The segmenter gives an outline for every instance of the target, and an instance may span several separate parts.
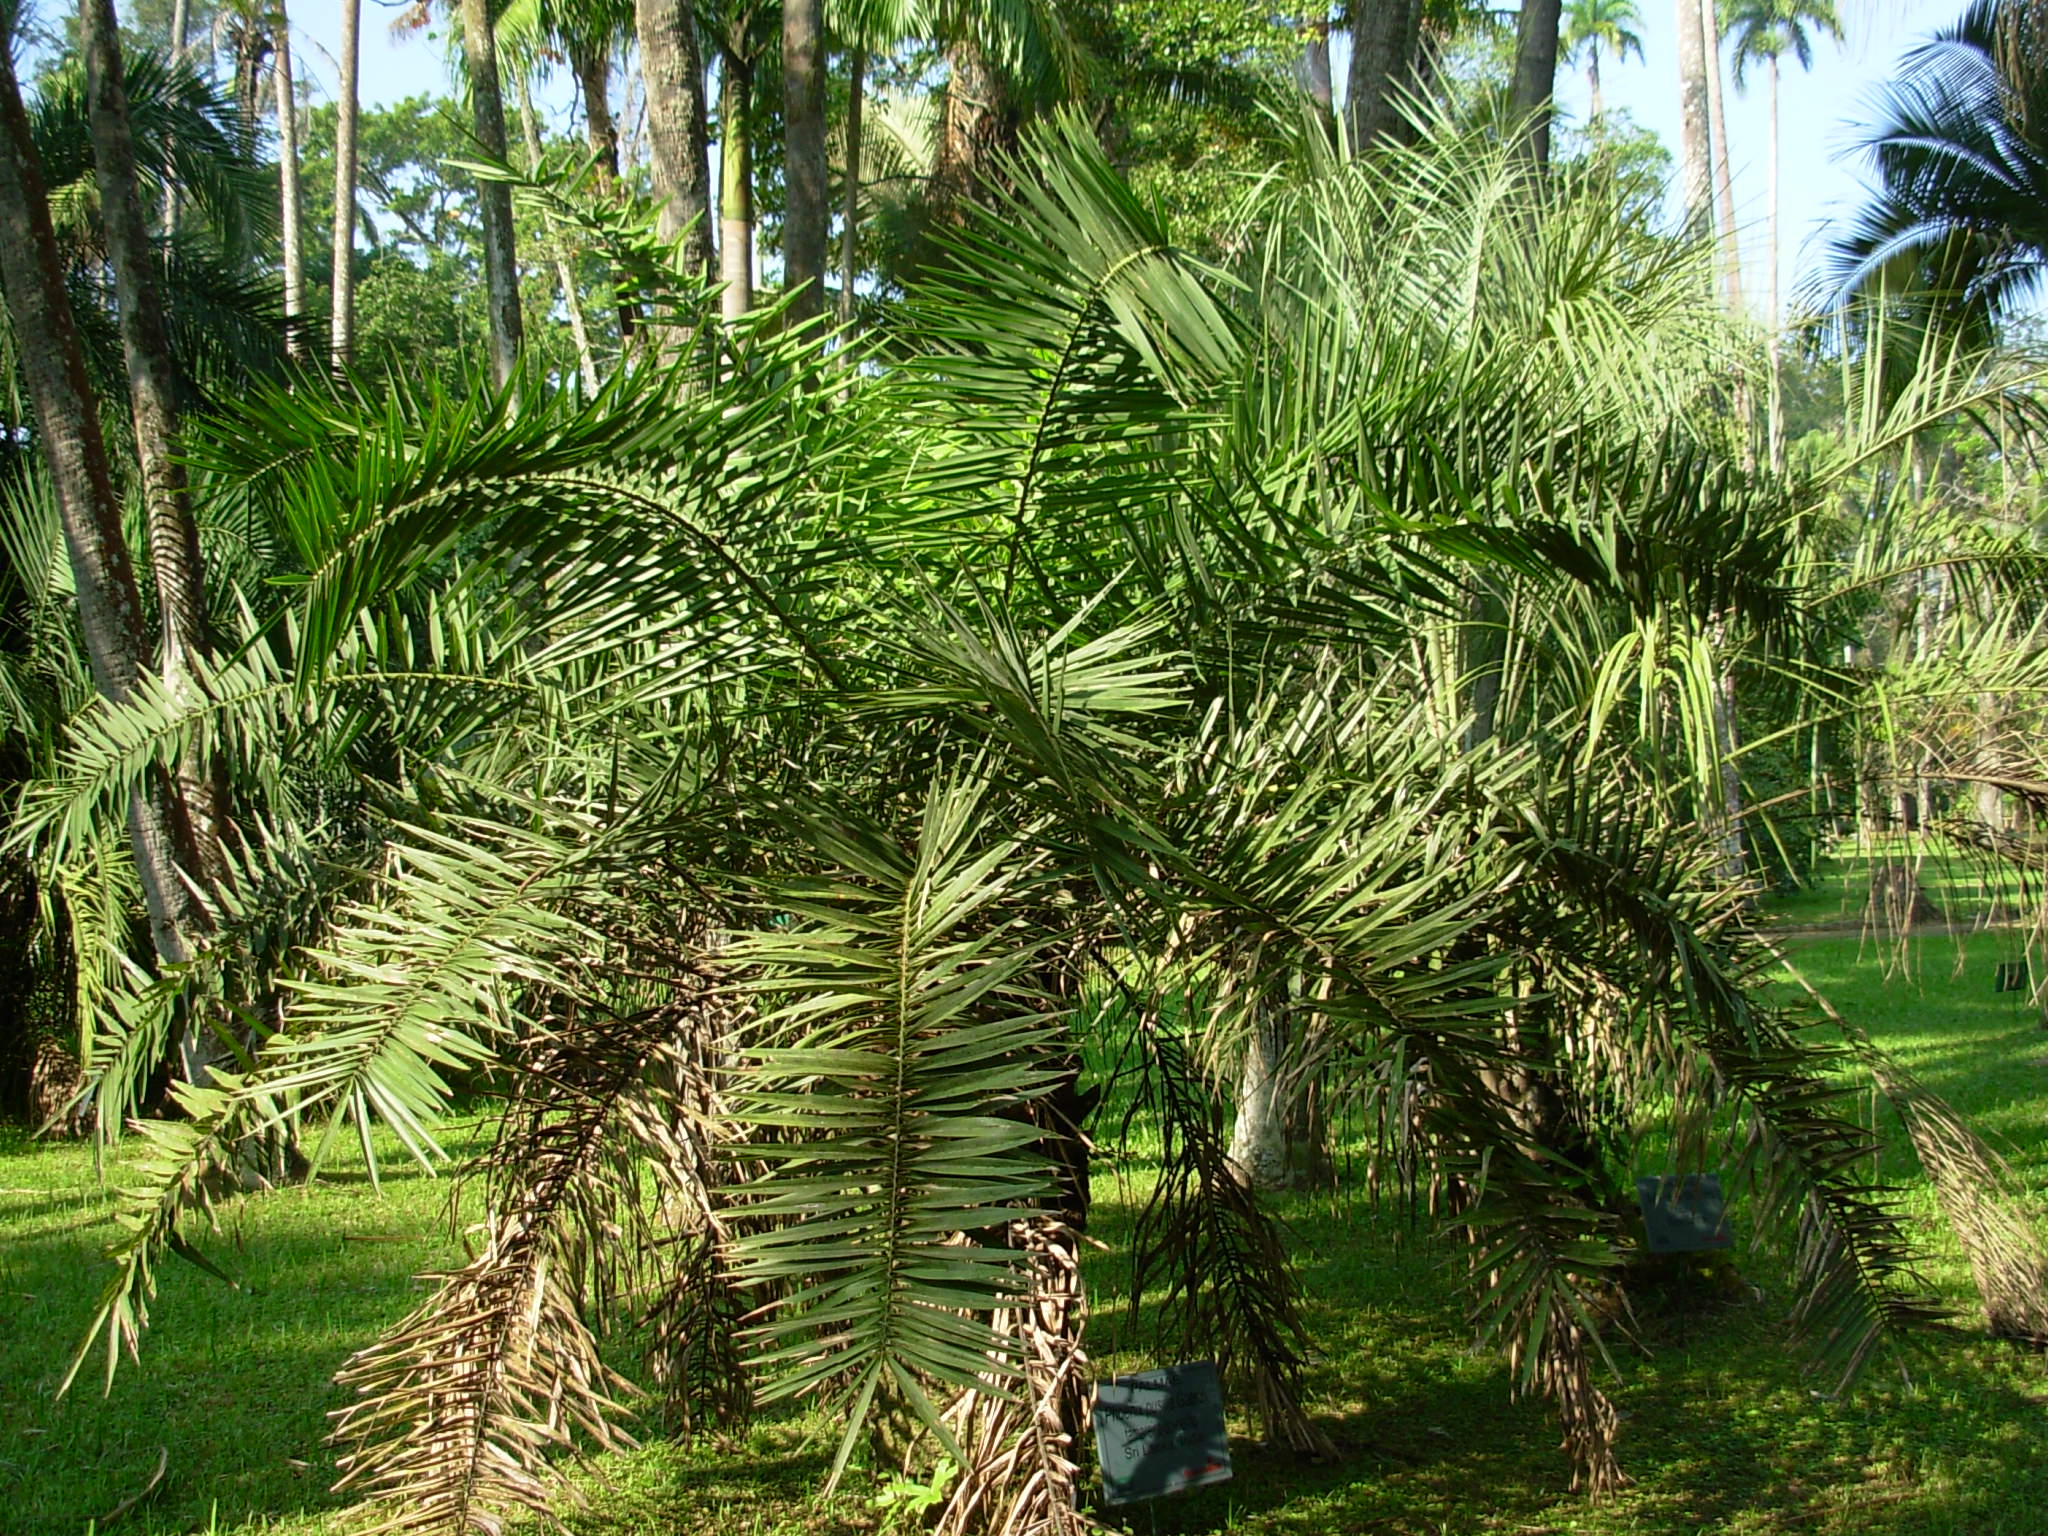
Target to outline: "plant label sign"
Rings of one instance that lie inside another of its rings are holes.
[[[1106,1504],[1126,1504],[1225,1481],[1232,1476],[1220,1381],[1214,1362],[1201,1362],[1115,1377],[1097,1387],[1093,1414],[1095,1435]]]
[[[1653,1253],[1676,1253],[1726,1249],[1731,1245],[1722,1190],[1717,1174],[1700,1174],[1681,1177],[1651,1176],[1637,1179],[1638,1198],[1644,1221],[1648,1250]]]

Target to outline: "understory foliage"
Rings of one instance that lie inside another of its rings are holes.
[[[1623,1198],[1638,1123],[1669,1132],[1684,1167],[1726,1156],[1800,1277],[1796,1321],[1830,1390],[1935,1315],[1855,1107],[1866,1081],[1901,1082],[1828,1019],[1768,1002],[1728,843],[1730,747],[1715,726],[1718,680],[1738,658],[1797,672],[1839,652],[1821,601],[1836,580],[1804,533],[1846,480],[1926,420],[2003,399],[2011,381],[1958,363],[1871,420],[1840,464],[1786,475],[1758,469],[1727,402],[1761,361],[1713,310],[1710,253],[1624,219],[1595,174],[1533,186],[1508,148],[1448,129],[1353,162],[1312,134],[1251,207],[1230,271],[1193,259],[1075,121],[1058,122],[1007,173],[1014,190],[916,294],[887,355],[821,354],[762,314],[703,344],[640,352],[589,397],[527,376],[504,393],[305,386],[216,414],[191,450],[229,578],[222,661],[195,694],[84,709],[22,799],[14,839],[68,896],[91,1044],[87,1096],[109,1138],[135,1113],[176,1019],[203,1016],[233,1063],[151,1122],[94,1336],[111,1374],[142,1328],[162,1250],[200,1253],[204,1208],[270,1176],[261,1148],[297,1134],[316,1169],[337,1137],[383,1123],[430,1165],[436,1118],[458,1091],[502,1105],[475,1257],[343,1371],[343,1479],[403,1530],[479,1530],[563,1496],[555,1454],[618,1445],[643,1390],[690,1430],[801,1395],[840,1405],[835,1481],[856,1452],[958,1461],[943,1529],[1070,1530],[1085,1359],[1077,1264],[1088,1142],[1118,1137],[1078,1049],[1091,1030],[1120,1040],[1164,1160],[1132,1254],[1138,1288],[1163,1297],[1161,1348],[1213,1356],[1273,1439],[1329,1455],[1300,1378],[1307,1351],[1287,1238],[1229,1158],[1229,1082],[1256,1031],[1278,1031],[1283,1076],[1358,1110],[1375,1130],[1377,1188],[1428,1203],[1460,1240],[1473,1328],[1558,1410],[1575,1473],[1596,1493],[1621,1478],[1603,1335],[1636,1248]],[[196,752],[224,764],[238,813],[213,944],[186,969],[156,976],[125,960],[132,899],[120,813],[140,775]],[[665,317],[702,339],[707,296],[685,286]]]

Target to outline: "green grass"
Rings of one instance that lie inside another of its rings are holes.
[[[1453,1294],[1453,1251],[1398,1215],[1340,1195],[1285,1199],[1309,1298],[1314,1406],[1343,1452],[1333,1465],[1306,1465],[1252,1443],[1250,1423],[1236,1422],[1234,1482],[1111,1519],[1129,1530],[1170,1532],[1627,1533],[2038,1533],[2048,1526],[2048,1458],[2041,1455],[2048,1382],[2040,1357],[1963,1332],[1929,1339],[1909,1370],[1881,1369],[1840,1400],[1819,1395],[1786,1345],[1784,1278],[1768,1260],[1741,1252],[1742,1283],[1682,1278],[1638,1302],[1638,1342],[1616,1344],[1628,1490],[1596,1507],[1571,1492],[1554,1425],[1541,1402],[1514,1403],[1499,1359],[1473,1351]],[[125,1366],[107,1399],[91,1380],[62,1402],[51,1396],[105,1274],[97,1258],[113,1228],[87,1152],[0,1133],[0,1533],[71,1536],[142,1488],[164,1452],[165,1484],[117,1525],[119,1532],[326,1533],[342,1529],[323,1440],[335,1366],[417,1300],[417,1273],[460,1260],[444,1211],[448,1183],[397,1169],[380,1197],[347,1165],[326,1186],[243,1201],[208,1247],[245,1281],[238,1293],[171,1258],[139,1368]],[[1842,932],[1787,940],[1790,957],[1841,1009],[1993,1135],[2034,1189],[2048,1179],[2048,1134],[2039,1110],[2048,1043],[2029,1010],[1991,992],[1990,968],[2015,942],[2006,934],[1920,934],[1900,948]],[[764,1423],[733,1446],[684,1449],[658,1439],[586,1476],[590,1507],[567,1518],[579,1536],[698,1532],[750,1536],[870,1531],[880,1522],[863,1486],[816,1504],[834,1426],[815,1415]],[[1089,1260],[1097,1311],[1087,1341],[1101,1369],[1157,1365],[1119,1302],[1122,1244],[1152,1171],[1140,1149],[1129,1165],[1099,1171],[1095,1234],[1111,1248]],[[1929,1280],[1970,1319],[1966,1268],[1891,1125],[1880,1168],[1898,1181],[1927,1250]]]

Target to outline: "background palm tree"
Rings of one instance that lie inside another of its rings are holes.
[[[1877,169],[1880,188],[1832,250],[1832,275],[1838,292],[1883,279],[1896,293],[1911,281],[1924,293],[1992,318],[2007,314],[2036,288],[2048,263],[2048,26],[2033,7],[1979,0],[1953,25],[1913,52],[1882,95],[1883,116],[1863,143]]]
[[[1562,58],[1569,66],[1584,61],[1591,97],[1591,118],[1596,124],[1605,113],[1600,68],[1603,51],[1617,62],[1625,62],[1632,53],[1639,62],[1644,58],[1640,37],[1634,29],[1642,23],[1636,0],[1571,0],[1565,11],[1565,27],[1561,47]]]
[[[1803,69],[1811,69],[1815,33],[1842,42],[1843,34],[1832,0],[1729,0],[1723,23],[1726,37],[1733,39],[1732,72],[1737,90],[1745,90],[1747,67],[1761,60],[1767,65],[1769,89],[1768,122],[1768,312],[1772,384],[1769,418],[1769,449],[1774,463],[1782,449],[1782,402],[1778,379],[1778,332],[1780,324],[1779,177],[1779,99],[1781,58],[1789,51]]]

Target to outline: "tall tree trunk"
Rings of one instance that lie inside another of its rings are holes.
[[[584,41],[578,41],[570,46],[570,60],[583,98],[587,143],[596,157],[601,186],[607,193],[614,189],[620,170],[618,131],[609,103],[609,49]]]
[[[1001,137],[1000,84],[972,38],[958,38],[947,49],[948,76],[941,105],[941,122],[930,190],[933,223],[962,225],[980,184],[983,169]]]
[[[1561,0],[1522,0],[1517,25],[1517,55],[1510,109],[1517,121],[1528,123],[1526,145],[1531,160],[1539,171],[1547,166],[1550,156],[1552,101],[1558,57]]]
[[[584,120],[588,145],[596,158],[599,189],[608,197],[616,192],[620,175],[620,143],[617,125],[609,100],[610,72],[610,47],[583,38],[570,45],[570,58],[584,103]],[[629,349],[638,326],[638,308],[630,299],[620,298],[617,314],[622,353]]]
[[[821,0],[783,0],[783,73],[786,212],[782,238],[786,288],[793,296],[787,315],[796,326],[820,319],[824,312],[826,253],[829,219],[824,50]]]
[[[635,0],[648,130],[652,149],[653,193],[660,205],[659,229],[665,240],[686,236],[681,258],[687,271],[708,276],[714,270],[709,218],[709,159],[703,70],[691,6],[686,0]]]
[[[1769,126],[1768,313],[1768,355],[1770,394],[1767,431],[1768,462],[1774,473],[1784,468],[1784,423],[1780,345],[1780,295],[1779,72],[1777,56],[1769,57]]]
[[[859,199],[861,188],[861,162],[867,49],[857,45],[851,52],[849,67],[849,89],[842,212],[843,222],[841,241],[841,279],[837,318],[842,327],[850,325],[853,317],[858,254]]]
[[[189,19],[188,0],[174,0],[170,22],[169,39],[170,61],[174,69],[184,62],[188,45]],[[162,224],[166,238],[175,237],[180,219],[180,199],[178,183],[175,178],[165,178]]]
[[[577,356],[579,372],[588,397],[594,398],[601,386],[572,267],[559,237],[551,232],[543,238],[557,273],[557,279]],[[537,171],[543,158],[543,145],[528,83],[522,74],[517,83],[519,109],[524,143],[530,169]]]
[[[139,592],[122,529],[121,510],[66,291],[63,264],[54,237],[39,163],[8,50],[0,49],[0,275],[35,418],[34,435],[51,475],[70,555],[82,633],[98,692],[115,704],[127,701],[148,669],[148,647]],[[167,963],[189,959],[206,933],[206,918],[185,879],[199,864],[184,803],[168,776],[158,772],[131,799],[129,813],[131,843],[158,956]],[[204,1066],[190,1033],[178,1043],[188,1077]]]
[[[1333,87],[1329,49],[1330,23],[1326,12],[1308,21],[1308,33],[1297,73],[1303,87],[1325,116],[1333,109]]]
[[[360,36],[360,0],[341,0],[341,52],[336,134],[336,163],[332,239],[330,358],[337,373],[351,361],[354,336],[354,240],[357,210]]]
[[[1383,137],[1395,140],[1405,137],[1405,121],[1397,109],[1396,92],[1410,83],[1419,44],[1420,6],[1393,0],[1366,0],[1353,8],[1352,49],[1347,81],[1347,125],[1354,154]]]
[[[720,125],[720,217],[719,274],[722,285],[721,316],[728,325],[754,308],[753,271],[755,224],[753,200],[752,87],[750,66],[728,54],[721,70]]]
[[[288,15],[280,2],[277,14],[278,31],[274,70],[275,100],[279,147],[284,304],[287,354],[297,362],[304,358],[304,269],[296,107]]]
[[[190,698],[212,655],[202,557],[179,454],[178,371],[166,329],[163,302],[143,207],[112,0],[82,0],[80,38],[87,71],[87,102],[103,228],[113,272],[152,559],[161,615],[163,680],[175,696]],[[206,761],[194,754],[180,764],[182,797],[188,816],[192,873],[208,888],[225,876],[221,850],[225,808]]]
[[[495,386],[505,388],[516,372],[523,336],[510,187],[501,182],[485,181],[477,187],[483,232],[491,372]],[[475,136],[485,155],[504,162],[508,154],[500,80],[489,0],[460,0]]]
[[[1687,226],[1698,231],[1712,228],[1712,173],[1710,163],[1707,94],[1706,49],[1698,0],[1675,0],[1680,92],[1681,183]]]
[[[1714,174],[1719,206],[1719,233],[1725,285],[1731,315],[1742,312],[1741,262],[1721,85],[1721,61],[1716,0],[1699,0],[1702,30],[1705,46],[1706,81]]]
[[[1604,116],[1604,107],[1597,44],[1590,49],[1588,59],[1588,76],[1591,100],[1591,119],[1593,124],[1598,125]]]
[[[1248,1040],[1236,1098],[1228,1158],[1248,1188],[1270,1191],[1283,1188],[1291,1181],[1288,1151],[1288,1094],[1284,1068],[1286,1049],[1284,1025],[1277,1014],[1262,1008],[1259,1021]]]

